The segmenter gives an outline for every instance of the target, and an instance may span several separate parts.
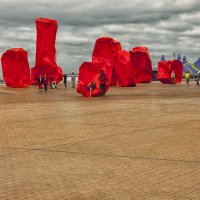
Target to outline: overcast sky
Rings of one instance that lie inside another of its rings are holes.
[[[197,60],[200,56],[200,0],[147,0],[145,1],[139,0],[54,0],[0,0],[0,49],[1,53],[10,48],[17,47],[21,47],[27,50],[29,54],[29,62],[31,67],[34,66],[35,58],[35,42],[36,38],[35,23],[35,19],[42,16],[58,20],[59,25],[57,35],[56,45],[57,51],[57,63],[62,67],[64,72],[71,72],[72,68],[76,72],[83,61],[91,61],[91,55],[93,48],[96,39],[103,36],[110,36],[120,41],[123,49],[130,50],[136,46],[144,46],[148,47],[153,63],[155,69],[157,66],[157,62],[163,53],[170,60],[173,56],[173,51],[187,56],[188,61],[193,62]]]

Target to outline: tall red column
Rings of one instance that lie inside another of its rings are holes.
[[[56,82],[60,82],[62,79],[62,70],[56,63],[56,50],[55,45],[57,29],[58,25],[56,20],[54,20],[46,18],[37,18],[36,21],[37,36],[36,41],[36,56],[35,65],[34,69],[33,67],[31,72],[32,82],[35,84],[37,81],[37,79],[40,74],[43,76],[45,73],[48,77],[52,77]]]

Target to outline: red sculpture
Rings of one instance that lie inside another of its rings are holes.
[[[130,58],[132,66],[133,66],[135,79],[136,79],[136,83],[148,83],[152,82],[152,64],[150,56],[147,48],[145,47],[136,47],[131,51],[130,52]]]
[[[108,37],[103,37],[98,39],[97,38],[95,45],[92,56],[92,61],[94,62],[99,61],[103,61],[107,62],[114,67],[115,67],[117,60],[117,52],[121,50],[121,46],[120,42],[117,41],[112,38]],[[115,69],[113,69],[111,85],[115,86],[116,84],[117,86],[117,77],[115,73]]]
[[[176,78],[176,83],[178,83],[182,82],[182,69],[183,67],[182,62],[181,62],[177,60],[172,60],[168,61],[162,61],[158,62],[158,67],[157,74],[156,76],[158,80],[164,84],[170,84],[171,82],[171,75],[172,71],[174,71]]]
[[[5,82],[7,86],[11,87],[18,88],[28,87],[31,83],[30,74],[30,70],[27,56],[27,52],[24,49],[20,48],[13,48],[8,50],[4,53],[3,54],[1,58],[2,66],[3,77]]]
[[[79,76],[78,78],[79,82],[77,88],[77,92],[81,94],[86,97],[88,97],[90,96],[90,92],[89,85],[94,81],[96,85],[96,86],[92,91],[91,96],[95,97],[100,95],[100,89],[99,85],[100,85],[99,79],[100,71],[103,69],[107,79],[106,91],[108,91],[110,86],[112,73],[112,66],[105,62],[85,62],[80,66],[79,71]]]
[[[48,77],[53,77],[53,78],[57,83],[61,81],[62,79],[62,70],[56,63],[56,53],[55,44],[57,28],[58,25],[56,20],[53,20],[45,18],[40,18],[36,19],[37,36],[36,47],[36,61],[34,69],[33,67],[31,73],[32,78],[32,82],[35,84],[37,83],[37,79],[41,73],[42,77],[45,73]]]
[[[127,87],[136,86],[136,81],[134,75],[134,70],[132,65],[130,61],[130,53],[124,50],[122,50],[118,52],[118,57],[117,57],[118,62],[117,62],[115,67],[116,71],[116,72],[118,79],[119,86],[123,87]]]

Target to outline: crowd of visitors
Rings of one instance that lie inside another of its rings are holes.
[[[106,92],[107,81],[107,77],[104,72],[104,70],[101,70],[99,75],[98,80],[99,84],[96,84],[98,83],[93,80],[91,83],[89,83],[87,87],[90,92],[90,97],[92,96],[92,92],[97,88],[97,85],[99,85],[100,93],[99,97],[100,96],[104,96]],[[43,76],[40,74],[37,80],[37,84],[39,89],[39,91],[43,91],[47,92],[48,90],[48,84],[50,88],[51,89],[57,89],[57,84],[56,80],[54,80],[53,76],[48,77],[47,74],[43,74],[45,75]],[[76,76],[73,71],[71,74],[71,75],[64,74],[63,77],[63,82],[64,88],[67,88],[68,84],[68,82],[67,80],[69,75],[71,78],[71,87],[74,88],[76,87]]]
[[[57,82],[53,77],[53,76],[48,77],[47,74],[43,74],[45,75],[43,76],[40,74],[37,80],[37,84],[39,89],[39,91],[43,91],[47,92],[48,91],[48,87],[49,85],[50,89],[57,89]],[[71,87],[74,88],[76,87],[76,77],[74,73],[75,72],[72,72],[71,77]],[[67,88],[68,80],[67,82],[68,75],[66,74],[63,75],[63,80],[64,88]]]
[[[94,80],[90,83],[89,83],[87,87],[90,93],[90,97],[92,97],[92,93],[97,87],[99,84],[100,94],[99,96],[104,96],[106,91],[107,82],[107,78],[103,70],[101,70],[98,79],[98,85]],[[57,89],[57,84],[56,80],[54,80],[53,76],[48,77],[45,73],[43,77],[41,74],[38,77],[37,82],[37,86],[38,84],[39,91],[43,91],[47,92],[48,90],[48,86],[49,84],[50,89]],[[73,71],[70,76],[70,74],[63,74],[63,82],[64,88],[67,88],[68,86],[68,77],[71,77],[71,87],[74,88],[76,87],[76,76]],[[184,75],[186,83],[189,86],[191,75],[189,71],[184,74]],[[174,71],[172,71],[171,74],[171,83],[172,85],[176,85],[176,75]],[[200,83],[200,70],[197,75],[194,76],[195,78],[196,83],[199,87]],[[0,78],[0,84],[4,84],[4,80]]]

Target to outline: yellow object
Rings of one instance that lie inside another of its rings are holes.
[[[186,79],[189,79],[190,78],[190,74],[188,73],[186,73],[185,76]]]

